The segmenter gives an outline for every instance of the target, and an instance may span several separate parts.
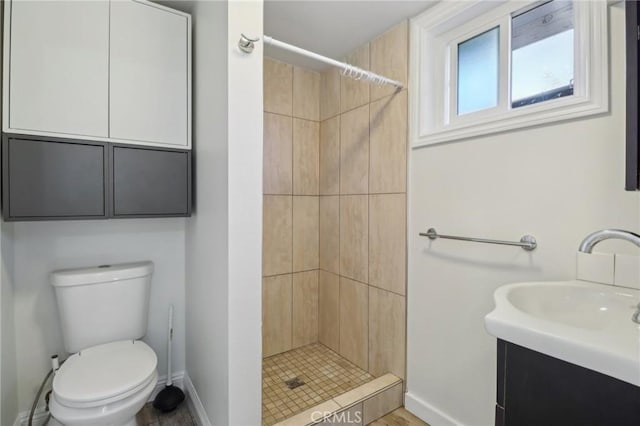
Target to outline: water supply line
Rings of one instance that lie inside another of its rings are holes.
[[[28,420],[28,426],[33,426],[33,418],[41,395],[47,382],[51,376],[55,374],[60,367],[59,359],[57,354],[50,357],[52,366],[46,375],[42,382],[34,400],[31,408]],[[51,415],[50,412],[42,426],[45,426],[49,422]],[[47,398],[46,410],[48,413],[48,400]],[[47,392],[47,397],[49,394]]]

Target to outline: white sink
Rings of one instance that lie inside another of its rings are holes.
[[[499,338],[528,348],[608,375],[640,387],[640,326],[630,320],[640,299],[640,291],[636,290],[582,281],[566,281],[562,282],[535,282],[511,284],[500,287],[494,293],[496,308],[484,318],[487,332]]]

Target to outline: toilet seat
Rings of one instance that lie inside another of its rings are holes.
[[[56,373],[53,383],[53,392],[57,401],[61,404],[68,407],[85,408],[99,406],[112,403],[128,397],[146,388],[150,382],[156,379],[157,358],[155,353],[148,345],[141,341],[126,340],[108,343],[88,348],[69,357]]]

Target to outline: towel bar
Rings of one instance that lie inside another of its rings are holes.
[[[534,236],[528,235],[522,237],[519,242],[499,240],[454,236],[450,235],[438,234],[435,228],[429,228],[426,233],[419,233],[419,235],[427,237],[432,240],[439,238],[458,240],[501,245],[517,246],[522,248],[527,251],[533,251],[537,246],[537,242]]]

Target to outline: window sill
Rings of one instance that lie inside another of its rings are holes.
[[[423,132],[414,139],[412,146],[414,148],[472,138],[509,131],[527,128],[540,125],[575,119],[608,112],[608,103],[606,98],[596,101],[583,98],[570,97],[514,109],[506,113],[462,123],[452,124],[442,128],[428,132]]]

